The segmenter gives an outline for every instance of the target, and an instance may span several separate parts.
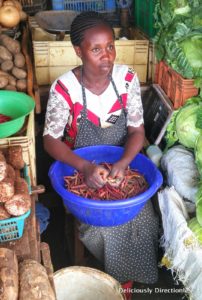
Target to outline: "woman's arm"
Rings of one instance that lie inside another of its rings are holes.
[[[62,136],[69,117],[69,107],[67,103],[59,93],[55,90],[53,85],[51,89],[47,107],[45,122],[43,138],[44,144],[44,149],[48,152],[50,156],[57,160],[61,161],[71,166],[84,174],[85,179],[88,186],[96,188],[102,187],[108,174],[108,172],[103,172],[100,167],[89,161],[84,159],[77,155],[61,140],[61,136]],[[101,171],[105,176],[99,176]]]
[[[123,156],[121,157],[120,161],[124,168],[126,168],[134,158],[140,151],[142,148],[144,144],[144,140],[145,136],[144,128],[143,124],[138,127],[133,127],[129,126],[128,129],[128,133],[127,140],[125,144]]]
[[[43,138],[44,144],[44,148],[49,154],[52,157],[56,160],[58,160],[71,166],[84,174],[85,179],[86,183],[89,187],[96,188],[100,188],[105,184],[107,176],[108,176],[108,171],[102,167],[82,158],[74,153],[67,145],[58,138],[57,140],[49,135],[45,135]]]
[[[126,144],[125,142],[124,152],[120,160],[113,164],[112,169],[110,173],[111,178],[117,177],[121,177],[121,179],[124,175],[125,170],[134,158],[139,152],[142,148],[143,147],[145,134],[144,133],[144,128],[143,124],[138,127],[133,127],[129,126],[128,129],[128,134]]]
[[[113,166],[111,171],[110,176],[114,177],[118,176],[122,177],[126,168],[127,168],[130,163],[139,152],[142,148],[144,144],[145,132],[144,128],[143,111],[140,86],[138,78],[134,72],[134,76],[129,86],[128,91],[127,106],[126,106],[128,114],[127,115],[127,127],[128,131],[127,138],[124,148],[124,152],[120,160],[116,162]]]
[[[44,148],[51,157],[62,162],[70,165],[76,169],[80,171],[82,171],[84,168],[87,163],[88,165],[88,161],[85,160],[80,157],[73,152],[60,138],[56,139],[49,135],[45,135],[43,138],[44,144]]]

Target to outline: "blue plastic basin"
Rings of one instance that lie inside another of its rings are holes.
[[[138,154],[132,162],[131,161],[130,167],[137,170],[144,175],[150,187],[144,192],[138,195],[128,199],[124,199],[107,201],[89,199],[78,196],[65,189],[64,182],[64,176],[71,175],[74,173],[75,169],[70,166],[59,161],[54,162],[51,166],[49,171],[49,175],[53,187],[58,194],[62,197],[64,204],[71,213],[79,220],[84,223],[96,226],[115,226],[123,224],[134,218],[141,210],[144,206],[147,200],[149,200],[156,192],[162,184],[163,180],[161,173],[152,161],[142,154]],[[123,148],[117,146],[100,145],[96,146],[90,146],[74,150],[78,155],[90,161],[94,161],[97,163],[105,162],[112,163],[116,162],[121,156],[123,152]]]

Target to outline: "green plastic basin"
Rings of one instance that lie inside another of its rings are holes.
[[[28,95],[24,93],[19,92],[2,90],[1,92],[0,90],[0,114],[3,114],[7,116],[11,117],[12,120],[5,122],[0,124],[0,138],[3,138],[8,137],[14,134],[19,131],[22,127],[25,121],[25,117],[34,109],[35,105],[33,98]]]

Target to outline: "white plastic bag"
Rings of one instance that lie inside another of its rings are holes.
[[[196,195],[198,189],[198,185],[200,176],[194,159],[194,154],[183,146],[179,145],[171,148],[162,156],[161,163],[162,170],[164,171],[167,178],[167,184],[170,186],[174,186],[179,195],[184,198],[189,200],[193,203],[195,203]],[[185,204],[188,205],[188,203]]]
[[[190,300],[202,300],[202,286],[201,282],[202,278],[202,249],[192,231],[188,228],[187,224],[188,216],[185,205],[182,199],[173,187],[168,187],[158,193],[158,200],[162,218],[164,233],[161,239],[161,244],[165,252],[164,256],[169,263],[168,268],[175,274],[177,274],[177,278],[183,283],[188,294]]]

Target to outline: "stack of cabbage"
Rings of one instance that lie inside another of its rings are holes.
[[[201,229],[202,223],[202,97],[194,97],[189,99],[184,106],[175,111],[170,123],[167,128],[166,136],[167,144],[167,148],[171,147],[177,142],[184,146],[188,149],[194,152],[196,164],[199,172],[200,178],[199,183],[198,190],[196,194],[196,215],[195,224],[199,224],[191,229]]]
[[[162,215],[164,234],[161,239],[161,243],[165,250],[164,256],[161,263],[176,274],[178,279],[183,283],[188,294],[190,300],[201,299],[202,291],[202,287],[201,283],[202,277],[202,97],[192,97],[182,107],[175,111],[171,120],[167,128],[166,136],[168,152],[166,148],[161,162],[162,168],[165,164],[167,171],[172,170],[171,184],[176,188],[166,188],[158,194],[159,204]],[[187,215],[187,208],[186,197],[190,200],[194,200],[196,209],[196,216],[190,219]],[[183,194],[184,199],[179,197]],[[188,174],[185,173],[187,170]]]
[[[156,56],[158,60],[164,60],[175,70],[185,78],[194,78],[196,87],[202,87],[202,57],[201,53],[202,45],[202,0],[157,0],[157,3],[155,7],[155,25],[158,30],[158,32],[154,39]]]
[[[196,87],[200,88],[200,92],[199,97],[192,97],[184,106],[174,113],[174,115],[168,127],[167,134],[167,148],[171,146],[177,141],[181,144],[189,149],[193,150],[200,175],[201,180],[202,178],[202,0],[156,0],[155,12],[154,14],[156,27],[158,32],[154,39],[155,47],[155,53],[158,60],[164,60],[176,71],[181,74],[184,78],[193,79]],[[196,213],[197,221],[202,227],[202,179],[200,182],[196,198]]]

